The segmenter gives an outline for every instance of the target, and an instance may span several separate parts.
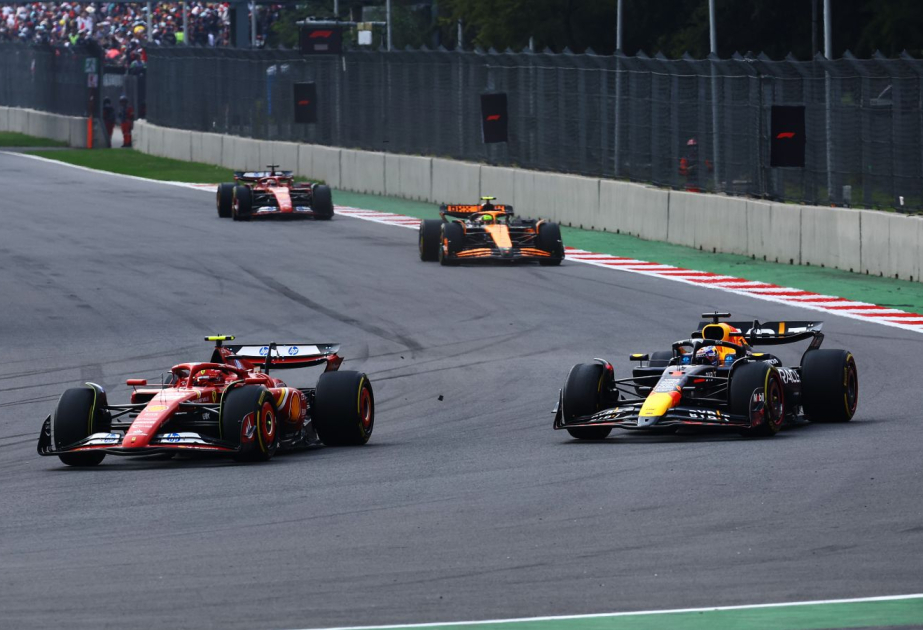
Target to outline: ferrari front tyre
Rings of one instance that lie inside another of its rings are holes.
[[[362,445],[368,442],[374,427],[374,398],[372,388],[367,375],[353,371],[335,371],[323,373],[318,380],[312,414],[312,421],[319,438],[326,446],[337,446]]]
[[[556,223],[540,223],[538,236],[537,240],[538,248],[547,252],[551,255],[551,258],[540,260],[540,264],[544,266],[555,266],[560,265],[564,258],[564,248],[559,225]]]
[[[439,255],[442,220],[425,219],[420,222],[419,233],[419,253],[421,261],[438,261]]]
[[[51,444],[54,449],[66,448],[96,432],[109,432],[111,420],[104,408],[106,404],[105,395],[102,390],[88,387],[72,388],[65,391],[60,398],[51,419]],[[65,464],[71,466],[95,466],[102,462],[106,453],[95,451],[59,453],[60,460]]]
[[[438,250],[438,257],[439,261],[442,266],[453,266],[458,264],[458,260],[455,255],[463,249],[464,237],[464,233],[461,225],[453,222],[443,222],[440,227],[440,246]]]
[[[742,431],[742,435],[758,437],[771,437],[781,429],[785,414],[784,399],[784,387],[780,376],[775,367],[763,362],[745,363],[734,371],[729,383],[729,410],[732,415],[750,418],[751,428]]]
[[[271,393],[265,387],[258,385],[245,385],[226,392],[221,403],[219,423],[220,438],[240,448],[234,459],[240,461],[267,461],[272,458],[279,446],[279,430],[277,414]]]
[[[250,188],[246,186],[238,186],[234,188],[232,211],[233,220],[240,221],[249,221],[252,216],[252,192]]]
[[[606,438],[611,431],[611,427],[587,427],[567,428],[567,424],[573,422],[578,418],[592,415],[600,410],[603,397],[603,389],[605,370],[600,363],[575,365],[570,371],[562,393],[562,406],[563,422],[568,433],[575,438],[585,440],[600,440]]]
[[[232,215],[232,210],[234,187],[234,183],[220,183],[217,188],[216,199],[217,211],[219,218],[230,218]]]
[[[332,200],[332,194],[331,190],[327,185],[317,184],[312,187],[312,208],[315,218],[322,220],[330,220],[334,215],[334,206]]]
[[[858,376],[856,363],[852,354],[844,350],[828,349],[809,350],[803,358],[801,375],[802,381],[802,406],[806,417],[813,422],[848,422],[854,416],[858,401]]]

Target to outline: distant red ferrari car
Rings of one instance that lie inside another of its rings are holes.
[[[219,218],[232,218],[236,221],[249,221],[255,218],[276,217],[311,217],[322,220],[330,220],[334,214],[331,190],[327,185],[304,182],[294,182],[293,171],[277,171],[278,165],[268,165],[269,171],[234,172],[235,182],[218,184],[216,201]]]
[[[361,445],[369,441],[374,425],[374,396],[367,375],[353,371],[337,371],[343,359],[337,355],[337,344],[283,344],[223,345],[233,336],[214,336],[205,339],[217,342],[210,361],[175,364],[163,384],[150,385],[143,379],[128,379],[127,384],[133,387],[129,404],[109,404],[104,388],[94,383],[64,391],[53,413],[44,420],[38,442],[38,454],[57,457],[70,466],[96,466],[107,454],[126,456],[203,452],[228,455],[242,461],[267,461],[280,449],[292,449],[322,443],[328,445]],[[292,388],[269,373],[271,369],[297,368],[327,364],[315,388]]]

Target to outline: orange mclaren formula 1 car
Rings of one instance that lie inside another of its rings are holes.
[[[812,422],[847,422],[855,415],[858,399],[858,377],[856,363],[850,351],[820,348],[823,338],[821,322],[721,322],[729,313],[704,314],[710,321],[701,322],[689,339],[673,342],[671,350],[630,356],[637,363],[630,378],[616,378],[613,366],[604,360],[572,367],[555,409],[554,429],[564,429],[577,439],[604,439],[613,428],[648,431],[673,431],[682,426],[724,427],[748,436],[774,436],[785,422],[792,422],[803,416]],[[772,354],[754,351],[754,347],[786,344],[811,340],[798,366],[786,367]]]
[[[219,183],[216,195],[217,210],[219,218],[232,218],[236,221],[249,221],[255,218],[278,217],[310,217],[322,220],[330,220],[334,214],[331,190],[326,185],[303,182],[294,182],[293,171],[277,171],[278,165],[268,165],[269,171],[234,172],[235,183]]]
[[[483,204],[468,205],[444,204],[440,207],[440,219],[421,221],[419,232],[419,250],[421,261],[438,261],[443,265],[453,265],[466,261],[537,261],[542,265],[559,265],[564,258],[564,249],[559,226],[554,222],[516,218],[511,205],[492,204],[494,197],[482,197]]]
[[[39,455],[59,457],[63,463],[73,466],[96,466],[107,454],[125,456],[166,455],[184,453],[206,453],[229,456],[242,461],[267,461],[280,449],[293,449],[322,443],[328,445],[359,445],[367,443],[374,427],[374,402],[371,384],[364,373],[337,370],[343,359],[337,355],[338,346],[330,344],[283,344],[223,345],[233,336],[214,336],[205,339],[216,342],[210,361],[175,364],[164,382],[154,385],[142,379],[127,379],[133,390],[128,404],[109,404],[104,388],[94,383],[66,390],[42,425],[37,447]],[[292,388],[271,374],[270,370],[314,366],[326,365],[314,388]]]

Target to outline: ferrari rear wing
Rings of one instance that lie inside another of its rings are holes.
[[[255,365],[261,364],[266,368],[280,369],[305,367],[320,364],[339,358],[336,354],[339,348],[337,344],[273,343],[263,345],[224,345],[232,353],[226,358],[244,360]]]
[[[257,181],[264,177],[284,177],[289,178],[294,176],[294,171],[234,171],[234,179],[241,181]]]
[[[779,345],[793,343],[809,339],[823,338],[822,327],[824,322],[798,321],[781,321],[760,323],[759,321],[743,322],[728,321],[727,324],[740,330],[742,335],[750,345]],[[706,321],[699,323],[699,330],[713,323]]]
[[[282,343],[272,342],[264,344],[225,344],[226,341],[233,341],[234,337],[230,335],[207,336],[206,341],[216,341],[216,346],[212,356],[212,362],[223,363],[246,369],[260,367],[267,372],[271,369],[289,369],[307,367],[327,363],[326,371],[336,371],[344,359],[337,354],[340,344],[324,343]]]

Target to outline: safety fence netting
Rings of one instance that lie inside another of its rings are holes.
[[[0,106],[28,108],[64,115],[79,116],[86,115],[90,104],[87,71],[97,69],[97,59],[86,48],[43,45],[26,45],[14,43],[0,43]],[[92,59],[88,67],[86,59]]]
[[[682,190],[690,189],[810,204],[827,204],[923,210],[923,61],[908,56],[859,60],[855,58],[773,61],[764,56],[669,60],[664,58],[480,51],[349,51],[340,56],[304,56],[294,51],[167,47],[148,49],[146,118],[157,125],[251,137],[448,158],[641,182]],[[775,106],[801,107],[804,113],[804,167],[771,167],[772,117]],[[482,136],[481,94],[506,93],[508,108],[508,142],[485,145]],[[295,123],[295,83],[316,84],[316,123]],[[0,104],[10,104],[10,85],[29,79],[28,63],[11,82],[5,78],[11,62],[0,61]]]

